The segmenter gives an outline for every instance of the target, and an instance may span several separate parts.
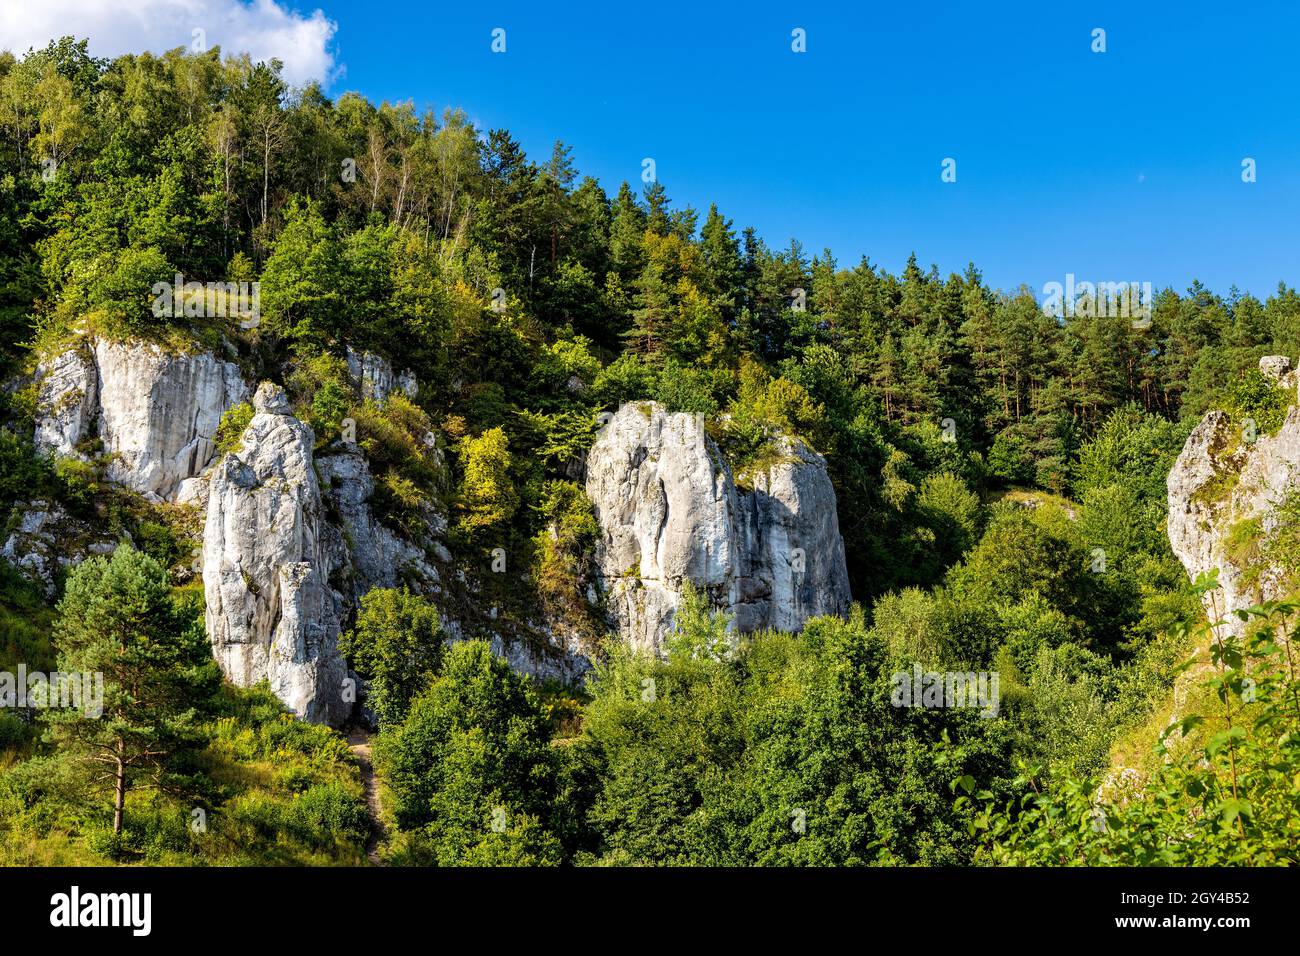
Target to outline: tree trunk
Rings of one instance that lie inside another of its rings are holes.
[[[118,752],[116,760],[115,787],[114,832],[115,836],[120,836],[122,831],[126,790],[126,766],[123,758],[124,750],[124,742],[119,739],[117,748]]]

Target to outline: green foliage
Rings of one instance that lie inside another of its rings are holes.
[[[1145,412],[1137,405],[1129,405],[1112,414],[1093,437],[1081,447],[1073,481],[1076,494],[1082,495],[1095,488],[1118,484],[1134,489],[1144,502],[1163,502],[1166,495],[1165,479],[1185,441],[1188,429],[1159,416]]]
[[[443,633],[437,610],[421,596],[411,594],[407,589],[377,588],[363,594],[355,625],[340,638],[340,649],[359,672],[370,681],[367,703],[375,715],[381,728],[398,724],[404,719],[413,697],[423,689],[437,672],[442,656]]]
[[[1097,779],[1045,773],[1026,764],[1013,784],[1021,795],[1006,802],[987,792],[957,797],[957,805],[980,807],[970,826],[981,842],[980,857],[990,862],[1015,865],[1161,865],[1165,866],[1296,865],[1296,846],[1290,835],[1300,823],[1300,811],[1292,795],[1300,760],[1296,744],[1300,718],[1293,663],[1287,646],[1297,608],[1293,602],[1274,602],[1242,613],[1253,624],[1247,642],[1228,638],[1213,621],[1199,630],[1212,665],[1203,682],[1216,702],[1211,713],[1186,713],[1168,727],[1156,746],[1157,766],[1147,779],[1109,781],[1099,793]]]
[[[693,660],[722,660],[733,645],[729,617],[714,610],[706,597],[687,580],[683,585],[678,606],[675,612],[673,629],[664,638],[664,644],[670,660],[676,660],[684,663]]]
[[[38,457],[30,440],[6,428],[0,428],[0,518],[7,517],[11,506],[21,498],[37,497],[49,491],[54,481],[48,462]]]
[[[401,829],[420,832],[408,845],[409,861],[438,865],[550,865],[562,860],[560,840],[545,823],[555,812],[555,759],[549,746],[546,721],[528,679],[515,673],[506,662],[494,656],[485,642],[468,641],[452,645],[441,672],[412,703],[406,719],[381,735],[375,754],[394,801],[393,817]]]
[[[947,472],[925,476],[917,493],[916,507],[925,525],[933,532],[937,559],[945,568],[963,556],[976,541],[982,529],[984,514],[978,497],[959,477]]]
[[[457,503],[460,528],[472,539],[483,540],[510,520],[520,500],[510,477],[511,458],[508,439],[500,427],[491,429],[476,437],[467,436],[459,446],[463,475]]]
[[[1088,554],[1068,541],[1047,531],[1024,509],[1012,506],[995,510],[979,543],[949,576],[948,581],[954,589],[981,603],[1003,604],[1016,602],[1035,592],[1075,621],[1097,620],[1100,607],[1098,583],[1091,574]]]
[[[443,491],[445,475],[438,447],[438,438],[426,413],[403,395],[394,393],[381,406],[370,400],[351,410],[357,442],[366,455],[376,479],[375,509],[379,518],[415,534],[420,534],[427,522],[429,509]]]
[[[291,340],[319,345],[336,327],[341,305],[338,284],[341,271],[341,253],[336,236],[325,221],[318,204],[293,202],[285,211],[285,221],[263,270],[260,303],[267,329]]]
[[[629,352],[622,354],[613,362],[601,369],[594,381],[592,391],[597,400],[606,408],[616,409],[626,402],[650,397],[655,392],[656,378],[654,370],[637,354]]]
[[[604,630],[599,608],[588,600],[588,589],[595,590],[595,570],[593,558],[600,531],[587,496],[580,486],[571,481],[551,481],[544,486],[539,511],[544,526],[534,539],[536,555],[534,575],[541,606],[548,619],[563,624],[587,647],[595,649]]]
[[[653,397],[670,411],[711,415],[718,411],[719,405],[716,395],[718,375],[708,369],[681,365],[672,359],[664,364],[653,389]]]
[[[52,609],[46,606],[41,591],[15,568],[6,562],[0,562],[0,670],[15,674],[19,663],[26,664],[30,669],[45,672],[54,669],[56,659],[51,640],[54,615]]]
[[[965,713],[893,707],[890,701],[893,666],[883,644],[867,635],[860,618],[814,618],[802,635],[755,634],[731,660],[700,653],[679,653],[662,662],[615,649],[597,678],[580,746],[590,751],[599,768],[600,785],[589,817],[600,838],[597,861],[612,864],[841,865],[899,862],[956,863],[970,856],[965,823],[934,791],[952,768],[996,774],[1005,764],[1005,725]],[[696,648],[714,646],[721,635],[716,619],[678,614],[683,641]]]
[[[137,862],[152,865],[303,865],[356,864],[364,860],[363,846],[369,827],[359,773],[342,737],[333,730],[294,719],[264,684],[254,689],[223,688],[211,702],[211,714],[196,726],[196,746],[189,758],[191,785],[175,792],[170,788],[133,789],[119,837],[104,821],[102,803],[80,763],[57,751],[43,751],[0,772],[0,865],[99,865]]]
[[[825,434],[825,409],[815,401],[804,386],[783,377],[773,377],[754,362],[742,365],[739,388],[721,428],[720,441],[738,475],[760,468],[779,456],[778,437],[802,438],[810,444],[819,444]]]
[[[1225,410],[1229,412],[1235,422],[1242,423],[1248,419],[1254,422],[1258,434],[1273,434],[1280,427],[1289,407],[1295,402],[1295,389],[1284,388],[1271,381],[1256,368],[1246,370],[1224,388],[1222,399]]]
[[[250,402],[241,402],[228,409],[223,413],[218,426],[215,443],[219,453],[228,454],[237,452],[240,448],[242,436],[252,419],[255,410]]]
[[[571,338],[562,338],[542,348],[538,363],[538,372],[553,390],[568,389],[575,378],[581,387],[591,386],[601,375],[603,370],[599,361],[591,352],[591,340],[581,335],[576,335]]]
[[[78,566],[69,578],[61,601],[55,635],[60,672],[102,675],[102,702],[76,709],[44,711],[51,731],[64,754],[81,761],[97,782],[113,783],[114,835],[121,836],[124,804],[128,790],[147,779],[181,785],[186,775],[172,766],[172,759],[195,745],[195,726],[204,705],[218,687],[219,673],[201,630],[188,612],[174,603],[163,567],[124,544],[109,558],[93,558]]]
[[[63,305],[69,318],[90,315],[107,330],[119,335],[147,333],[160,327],[171,317],[171,306],[161,317],[155,314],[156,283],[164,283],[170,288],[175,282],[176,269],[157,247],[130,248],[114,254],[101,256],[85,264],[70,277]],[[172,295],[180,295],[179,290],[173,290]]]
[[[105,491],[105,484],[100,463],[69,457],[57,457],[52,464],[59,499],[70,506],[74,511],[85,514],[91,512],[95,502]]]
[[[327,352],[305,348],[300,351],[289,379],[289,386],[305,413],[303,417],[312,427],[319,440],[330,440],[339,434],[340,425],[353,403],[346,362],[338,356]]]
[[[1001,432],[997,435],[988,453],[987,464],[989,476],[1001,485],[1020,485],[1032,483],[1035,479],[1035,464],[1028,443],[1014,432],[1008,429]]]

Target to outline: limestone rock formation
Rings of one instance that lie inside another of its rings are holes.
[[[1169,514],[1167,530],[1172,549],[1193,580],[1202,573],[1218,568],[1220,590],[1206,597],[1208,612],[1226,620],[1230,631],[1240,634],[1244,625],[1232,612],[1262,601],[1284,597],[1283,576],[1291,569],[1271,566],[1262,548],[1284,519],[1279,509],[1293,494],[1300,493],[1300,407],[1293,403],[1276,434],[1256,434],[1217,410],[1206,415],[1189,436],[1167,480]],[[1259,364],[1262,372],[1285,388],[1297,389],[1296,374],[1285,357],[1264,357]]]
[[[35,440],[39,449],[64,455],[78,455],[77,445],[86,438],[98,436],[109,459],[107,476],[153,500],[173,500],[183,480],[199,475],[215,454],[214,438],[223,412],[246,397],[248,391],[236,365],[204,352],[177,355],[150,343],[84,340],[38,368],[38,410]]]
[[[323,498],[329,510],[331,523],[340,531],[342,550],[332,564],[350,571],[347,598],[351,603],[374,587],[393,587],[403,582],[414,583],[417,590],[427,590],[438,583],[439,575],[424,549],[396,533],[377,519],[372,504],[375,487],[368,460],[356,444],[339,441],[316,460]],[[451,557],[439,541],[447,529],[445,520],[430,509],[426,516],[424,540],[442,561]]]
[[[259,388],[254,400],[255,413],[243,435],[241,451],[223,458],[211,475],[204,539],[203,564],[207,628],[213,651],[224,672],[235,683],[246,687],[265,678],[280,699],[300,716],[313,721],[340,724],[350,713],[351,705],[342,692],[348,672],[336,645],[341,626],[329,580],[331,566],[320,490],[313,465],[314,436],[310,427],[293,417],[283,390],[267,382]]]
[[[215,434],[223,413],[250,394],[236,365],[204,352],[179,355],[142,342],[117,342],[87,336],[38,367],[36,444],[44,452],[81,457],[106,454],[108,476],[151,500],[184,504],[204,514],[201,548],[206,624],[215,657],[230,680],[244,687],[265,679],[290,709],[308,720],[338,724],[352,716],[352,699],[344,699],[348,671],[336,645],[342,628],[351,622],[362,596],[372,588],[407,585],[444,608],[442,578],[452,557],[444,544],[447,520],[430,504],[415,527],[387,527],[374,507],[376,482],[361,446],[340,438],[316,456],[312,429],[294,417],[284,390],[268,383],[259,389],[239,451],[213,464]],[[54,594],[58,569],[117,546],[51,502],[27,504],[0,547],[0,555]],[[535,644],[502,636],[491,627],[491,608],[471,629],[449,615],[445,622],[450,639],[483,634],[517,668],[541,678],[574,679],[591,666],[581,649],[540,621],[526,624],[540,636]],[[386,358],[349,349],[347,363],[360,397],[383,405],[396,390],[413,397],[419,389],[412,372],[395,373]]]
[[[835,494],[822,457],[796,440],[779,438],[775,462],[749,476],[753,490],[740,497],[743,518],[742,554],[747,563],[742,578],[741,602],[735,610],[738,627],[743,631],[765,628],[797,632],[809,616],[845,613],[851,600],[843,544],[839,529]]]
[[[668,413],[654,402],[626,403],[607,425],[587,456],[586,487],[603,534],[596,558],[611,617],[625,639],[639,649],[658,650],[671,627],[684,585],[688,580],[716,606],[733,614],[735,627],[743,632],[763,627],[797,631],[810,616],[847,611],[850,596],[833,491],[822,458],[795,441],[782,438],[774,461],[751,478],[752,490],[741,493],[717,445],[705,433],[702,416]]]
[[[84,342],[57,355],[39,367],[36,374],[37,386],[37,413],[35,444],[38,450],[69,456],[77,454],[76,445],[89,434],[98,412],[98,378],[92,346]]]
[[[346,361],[350,377],[356,382],[362,398],[381,404],[397,389],[413,399],[419,389],[415,374],[409,370],[395,374],[391,364],[385,358],[368,351],[357,351],[349,347],[346,353]]]
[[[71,567],[92,556],[112,553],[119,542],[116,536],[108,533],[93,522],[73,516],[57,502],[45,499],[17,503],[15,510],[16,520],[11,527],[0,551],[0,558],[11,564],[42,589],[48,599],[57,595],[59,570]]]
[[[367,590],[409,584],[441,605],[450,554],[442,544],[447,522],[430,507],[421,528],[389,528],[375,511],[375,480],[361,447],[341,438],[316,457],[312,429],[294,417],[283,389],[268,383],[259,388],[239,450],[212,465],[220,415],[249,393],[237,367],[208,353],[174,354],[152,345],[87,338],[39,367],[37,442],[43,450],[69,455],[95,454],[86,439],[97,438],[109,457],[109,476],[152,500],[181,502],[205,513],[202,553],[206,624],[214,655],[231,681],[246,687],[265,678],[288,707],[307,720],[339,724],[353,713],[337,639]],[[762,467],[738,481],[696,416],[667,413],[652,402],[623,407],[587,456],[586,483],[604,533],[598,556],[598,584],[606,591],[613,624],[635,646],[658,650],[672,622],[687,580],[734,617],[736,630],[799,629],[810,615],[846,611],[849,593],[833,492],[822,458],[797,441],[780,438]],[[517,669],[545,678],[575,679],[591,665],[581,639],[553,621],[514,622],[497,632],[490,607],[471,625],[447,616],[449,638],[485,633]],[[62,552],[54,546],[67,516],[33,507],[5,544],[4,555],[50,586]],[[414,394],[415,380],[372,353],[348,351],[347,364],[362,397],[382,404],[396,389]],[[538,641],[507,637],[520,626]],[[457,584],[474,594],[472,582],[461,577]],[[97,548],[113,546],[81,535]]]

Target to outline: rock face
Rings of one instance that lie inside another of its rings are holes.
[[[742,555],[746,562],[740,603],[735,609],[738,627],[743,631],[765,628],[796,632],[810,616],[846,613],[851,600],[843,544],[839,529],[835,493],[826,470],[825,460],[800,442],[780,438],[775,463],[749,476],[753,490],[740,497],[743,518]]]
[[[1284,597],[1283,575],[1292,569],[1270,566],[1261,548],[1284,520],[1278,509],[1293,493],[1300,492],[1300,406],[1293,404],[1275,435],[1256,435],[1251,429],[1233,424],[1226,413],[1209,412],[1190,434],[1167,480],[1169,513],[1168,534],[1173,551],[1192,578],[1217,568],[1220,590],[1206,596],[1207,611],[1213,619],[1227,619],[1227,630],[1239,635],[1245,625],[1231,613],[1262,601]],[[1281,386],[1295,391],[1298,378],[1285,357],[1264,357],[1259,364],[1262,372]]]
[[[77,454],[76,445],[89,434],[98,412],[98,378],[93,349],[88,343],[83,343],[56,356],[38,368],[37,415],[35,443],[38,450],[71,456]]]
[[[38,369],[38,416],[35,440],[39,449],[64,455],[78,454],[77,443],[96,434],[109,456],[108,477],[154,500],[173,500],[183,480],[199,475],[215,454],[214,437],[223,412],[246,398],[248,390],[235,364],[218,359],[210,353],[172,354],[153,344],[99,340],[81,343]]]
[[[340,438],[316,457],[312,429],[294,417],[283,389],[269,383],[259,387],[239,451],[214,463],[214,438],[223,413],[249,395],[237,366],[207,353],[175,354],[145,343],[121,343],[87,337],[37,369],[37,445],[44,451],[74,456],[108,455],[108,476],[152,500],[185,503],[205,514],[201,554],[207,629],[215,657],[230,680],[244,687],[265,679],[287,706],[304,719],[338,725],[353,715],[353,702],[338,639],[367,590],[406,584],[444,608],[444,586],[463,588],[472,600],[475,585],[463,574],[449,578],[445,519],[430,507],[417,527],[386,527],[375,507],[376,480],[360,446]],[[797,441],[779,438],[764,467],[738,480],[696,416],[668,413],[651,402],[622,408],[587,456],[585,480],[604,535],[597,554],[598,584],[606,593],[612,621],[630,644],[657,651],[672,624],[687,580],[733,617],[736,630],[800,629],[809,616],[846,611],[849,593],[833,490],[822,458]],[[580,637],[549,621],[505,622],[495,628],[496,610],[484,607],[483,621],[444,620],[450,640],[482,634],[518,669],[542,678],[574,679],[591,666]],[[71,538],[80,557],[114,547],[55,508],[32,504],[4,544],[2,555],[51,587]],[[348,351],[347,364],[361,397],[381,404],[398,390],[414,396],[417,382],[372,353]],[[505,637],[516,624],[540,639],[532,642]]]
[[[34,583],[41,587],[48,599],[57,595],[59,569],[69,568],[94,555],[111,554],[119,542],[116,537],[89,521],[75,518],[56,502],[44,499],[17,503],[15,511],[17,519],[0,549],[0,557],[17,568]]]
[[[244,434],[240,453],[224,457],[211,475],[203,557],[207,631],[216,657],[227,677],[244,687],[265,678],[280,699],[301,718],[339,725],[352,710],[342,691],[347,670],[336,644],[341,627],[328,579],[331,567],[322,512],[322,500],[312,460],[314,435],[308,426],[292,417],[283,389],[268,383],[260,387],[254,400],[255,414]]]
[[[422,591],[432,589],[439,582],[439,575],[423,549],[395,533],[376,518],[372,504],[375,486],[368,461],[357,445],[340,441],[316,461],[323,499],[330,513],[331,523],[340,533],[340,548],[332,565],[348,570],[347,597],[352,602],[374,587],[393,587],[404,581]],[[425,539],[431,541],[441,538],[446,529],[445,520],[431,512],[427,515]],[[449,561],[450,557],[439,542],[440,559]]]
[[[822,458],[796,442],[782,439],[775,462],[752,478],[752,491],[741,493],[719,449],[705,433],[702,417],[668,413],[654,402],[625,404],[608,424],[588,454],[586,487],[603,534],[596,557],[612,620],[624,638],[637,648],[658,651],[671,626],[686,581],[707,594],[714,605],[733,614],[735,627],[743,632],[763,628],[798,630],[809,616],[847,611],[850,597],[833,491]]]
[[[387,359],[367,351],[356,351],[349,347],[346,352],[346,361],[350,377],[356,382],[363,400],[371,400],[382,405],[394,390],[399,390],[412,399],[419,389],[415,374],[408,369],[396,375]]]
[[[353,715],[352,695],[344,696],[349,673],[337,646],[341,629],[350,623],[364,594],[375,587],[409,586],[446,611],[442,581],[452,556],[443,543],[447,522],[432,504],[402,529],[386,526],[375,507],[376,482],[364,452],[357,444],[339,439],[315,457],[313,431],[294,417],[282,388],[268,384],[259,389],[239,451],[214,464],[214,438],[223,412],[249,396],[237,366],[206,353],[174,354],[145,343],[119,343],[87,337],[37,368],[37,445],[43,452],[86,458],[105,453],[107,476],[152,500],[184,504],[204,515],[201,549],[207,631],[216,659],[231,682],[245,687],[265,679],[289,708],[305,719],[338,725]],[[55,595],[58,570],[95,553],[110,553],[118,541],[48,501],[26,503],[0,545],[0,555]],[[540,678],[574,679],[591,666],[581,649],[540,621],[526,622],[537,643],[508,639],[491,626],[492,609],[472,628],[448,615],[443,620],[450,640],[483,635],[518,669]],[[371,353],[348,350],[347,363],[359,397],[382,405],[397,391],[414,398],[419,386],[411,372],[394,373],[390,362]]]

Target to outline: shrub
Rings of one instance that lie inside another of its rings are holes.
[[[626,402],[650,397],[655,388],[656,372],[637,354],[629,352],[621,355],[597,374],[592,386],[593,395],[603,407],[616,409]]]
[[[240,447],[242,435],[254,416],[254,408],[250,402],[242,402],[224,411],[218,426],[215,443],[219,453],[223,454],[237,452]]]
[[[443,636],[441,622],[435,608],[423,598],[404,589],[377,588],[363,595],[356,623],[340,640],[340,648],[363,675],[370,679],[368,702],[382,727],[398,724],[404,719],[411,701],[436,675],[443,650]]]
[[[289,826],[306,842],[319,848],[327,848],[338,842],[363,840],[371,827],[368,812],[363,799],[336,782],[314,785],[293,798],[286,815]]]
[[[508,438],[500,427],[491,429],[479,436],[464,438],[460,449],[463,472],[463,477],[457,505],[462,529],[473,539],[508,523],[519,503],[519,497],[509,474],[511,463]]]
[[[546,525],[535,537],[536,561],[535,579],[543,611],[551,618],[563,622],[592,647],[603,630],[600,611],[587,600],[586,589],[593,585],[595,569],[592,560],[600,531],[590,501],[581,487],[571,481],[551,481],[544,486],[539,511]]]
[[[1267,378],[1256,367],[1245,371],[1225,388],[1222,400],[1225,408],[1237,423],[1253,421],[1258,434],[1273,434],[1280,427],[1294,398],[1294,390],[1281,387]]]

